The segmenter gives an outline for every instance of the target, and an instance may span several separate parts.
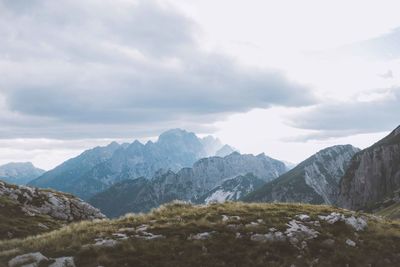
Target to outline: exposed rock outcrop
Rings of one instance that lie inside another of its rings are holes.
[[[400,126],[386,137],[372,146],[362,151],[356,155],[351,162],[349,167],[342,180],[340,186],[340,195],[338,201],[339,206],[355,210],[364,209],[372,209],[379,207],[380,203],[390,199],[399,202],[399,197],[398,193],[400,188]]]
[[[105,218],[105,216],[97,209],[79,199],[67,194],[46,190],[41,190],[24,186],[18,186],[10,185],[0,181],[0,197],[7,199],[12,202],[17,203],[23,213],[24,213],[28,216],[47,215],[57,220],[61,220],[67,222],[85,220],[89,220]]]

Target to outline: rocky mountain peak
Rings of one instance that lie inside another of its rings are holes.
[[[186,138],[189,139],[198,139],[196,135],[194,133],[181,129],[178,128],[174,129],[168,130],[160,134],[159,139],[158,137],[158,142],[162,143],[167,142],[169,142],[175,140],[181,140]]]
[[[120,146],[119,143],[118,143],[115,141],[111,142],[108,146],[107,144],[107,148],[111,149],[115,149],[119,147]]]
[[[335,203],[338,195],[340,178],[342,177],[353,156],[360,150],[350,145],[340,145],[323,149],[299,164],[294,168],[261,188],[248,196],[245,200],[252,201],[265,201],[270,202],[274,201],[287,202],[298,202],[320,204],[322,203],[329,204]]]
[[[395,136],[396,135],[400,135],[400,124],[394,131]]]
[[[237,151],[236,149],[226,144],[224,145],[220,148],[220,149],[215,152],[215,156],[224,157],[231,154],[236,151]]]

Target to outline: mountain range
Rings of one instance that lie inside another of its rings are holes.
[[[13,184],[24,185],[42,175],[45,171],[41,169],[37,168],[30,162],[13,162],[0,166],[0,180]]]
[[[69,192],[82,198],[87,199],[99,192],[103,191],[115,183],[128,179],[132,179],[140,177],[152,178],[157,171],[166,170],[178,171],[185,167],[191,167],[195,161],[208,156],[212,156],[220,150],[223,146],[219,140],[211,136],[200,138],[193,133],[178,129],[172,129],[161,134],[156,142],[148,141],[145,145],[138,141],[129,144],[119,144],[114,142],[105,147],[98,147],[84,152],[75,158],[69,160],[52,170],[44,174],[30,183],[28,185],[44,188],[51,188],[65,192]]]
[[[387,208],[392,213],[400,209],[400,126],[389,135],[367,149],[361,150],[350,145],[338,145],[321,150],[290,170],[284,163],[262,154],[256,156],[241,154],[228,145],[223,145],[219,140],[212,137],[199,138],[193,133],[178,129],[170,130],[160,135],[156,142],[122,144],[112,143],[105,147],[99,147],[86,151],[74,159],[69,160],[30,183],[33,186],[54,188],[64,192],[69,192],[87,200],[106,214],[113,217],[122,215],[127,212],[145,212],[155,207],[174,200],[181,200],[201,204],[216,202],[243,200],[253,202],[295,202],[336,205],[350,209],[378,211]]]
[[[177,172],[170,171],[164,172],[160,171],[151,179],[140,178],[135,180],[126,180],[120,183],[115,184],[110,188],[92,197],[89,201],[92,205],[99,208],[107,215],[114,217],[122,215],[128,212],[144,212],[165,203],[175,200],[179,200],[190,201],[196,203],[201,203],[210,202],[212,197],[207,195],[225,190],[224,199],[220,196],[217,200],[238,200],[234,196],[240,196],[248,193],[261,185],[278,177],[287,171],[286,167],[284,163],[269,157],[264,154],[260,154],[256,156],[249,154],[245,155],[236,152],[224,157],[214,157],[204,158],[194,163],[192,168],[184,168]],[[119,203],[118,208],[112,203]]]
[[[361,150],[350,145],[338,145],[321,150],[290,170],[284,163],[262,154],[256,156],[234,152],[224,156],[203,157],[194,161],[191,167],[180,167],[191,162],[194,158],[179,161],[179,155],[195,155],[196,146],[186,147],[186,141],[180,142],[170,136],[164,145],[164,151],[179,149],[179,153],[172,155],[180,163],[167,168],[150,168],[152,164],[144,164],[145,168],[140,169],[138,164],[124,161],[138,159],[145,154],[127,148],[147,146],[137,142],[121,145],[113,143],[106,147],[90,150],[56,168],[63,176],[52,181],[77,182],[81,179],[89,183],[93,171],[113,159],[118,166],[127,165],[139,174],[142,170],[150,176],[136,178],[132,175],[119,174],[104,190],[90,198],[91,205],[69,194],[48,190],[0,183],[0,266],[92,266],[94,262],[103,266],[148,266],[149,262],[174,266],[201,265],[204,260],[213,261],[213,266],[224,266],[228,257],[230,265],[255,266],[269,264],[273,266],[313,266],[317,264],[324,266],[398,266],[400,262],[399,254],[399,223],[390,219],[400,219],[400,126],[386,137],[368,148]],[[146,212],[152,209],[148,214],[135,214],[111,220],[95,220],[104,218],[103,212],[110,217],[117,217],[130,212]],[[296,202],[300,203],[233,203],[241,200],[253,202]],[[217,154],[223,147],[206,150]],[[84,168],[81,178],[70,178],[72,174],[80,174]],[[199,139],[204,153],[207,146]],[[385,217],[366,214],[362,211],[371,212]],[[207,144],[217,144],[207,137]],[[70,224],[82,220],[95,221]],[[329,205],[310,205],[305,203]]]

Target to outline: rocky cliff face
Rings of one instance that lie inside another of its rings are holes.
[[[256,156],[248,154],[242,155],[236,152],[223,158],[219,157],[213,157],[201,159],[194,164],[192,168],[185,168],[176,173],[170,172],[155,176],[152,180],[158,195],[162,196],[162,204],[175,199],[197,202],[200,197],[207,193],[226,180],[250,173],[257,177],[264,182],[273,180],[286,171],[285,165],[281,162],[261,154]]]
[[[338,201],[338,205],[351,209],[369,209],[386,200],[396,197],[396,193],[400,188],[400,126],[393,131],[393,132],[383,139],[372,146],[362,151],[355,156],[341,182],[340,187],[340,195]]]
[[[136,140],[132,144],[120,145],[113,143],[106,147],[101,147],[90,150],[75,158],[68,161],[51,171],[46,173],[41,177],[30,183],[30,185],[45,188],[50,187],[64,192],[68,192],[78,196],[84,199],[88,199],[95,194],[108,188],[115,183],[128,179],[132,179],[140,177],[152,178],[158,170],[170,170],[177,171],[184,167],[191,167],[196,160],[208,156],[209,151],[214,153],[222,145],[218,140],[210,136],[202,139],[199,138],[193,133],[178,129],[173,129],[161,134],[156,142],[149,141],[145,145]]]
[[[115,185],[105,191],[94,196],[89,202],[103,211],[108,215],[106,207],[112,203],[123,203],[125,209],[117,215],[121,215],[127,212],[148,211],[149,209],[174,200],[181,200],[199,203],[204,203],[199,199],[222,184],[227,180],[250,173],[257,178],[257,182],[253,180],[253,185],[273,180],[286,171],[285,165],[281,162],[268,157],[263,154],[257,156],[249,155],[242,155],[236,152],[223,158],[219,157],[213,157],[201,159],[194,164],[192,168],[184,168],[177,172],[169,171],[156,173],[152,180],[146,182],[141,179],[134,182],[124,182]],[[251,188],[250,182],[247,189],[243,179],[243,187],[238,186],[244,191],[235,195],[248,193],[248,189]],[[146,201],[142,200],[138,196],[139,192],[142,196],[146,196]],[[120,200],[120,195],[125,195],[124,200]],[[241,181],[239,178],[237,182]]]
[[[14,184],[24,185],[25,184],[33,180],[43,174],[45,171],[41,169],[35,167],[32,163],[28,162],[24,162],[20,163],[10,163],[0,166],[0,180]]]
[[[298,165],[293,169],[278,178],[252,193],[244,199],[247,201],[272,202],[274,201],[283,202],[298,202],[318,204],[332,204],[336,202],[338,196],[339,186],[339,181],[344,174],[353,156],[360,150],[350,145],[334,146],[320,151]]]

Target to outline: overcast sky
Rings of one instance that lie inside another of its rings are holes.
[[[378,140],[400,123],[400,3],[396,1],[337,0],[333,1],[307,0],[299,1],[237,0],[58,0],[0,0],[0,164],[12,161],[31,161],[39,167],[49,169],[86,149],[116,140],[122,142],[127,141],[152,139],[164,130],[179,127],[204,135],[211,134],[245,153],[265,153],[273,157],[293,162],[299,162],[319,150],[329,145],[349,143],[363,148]]]

